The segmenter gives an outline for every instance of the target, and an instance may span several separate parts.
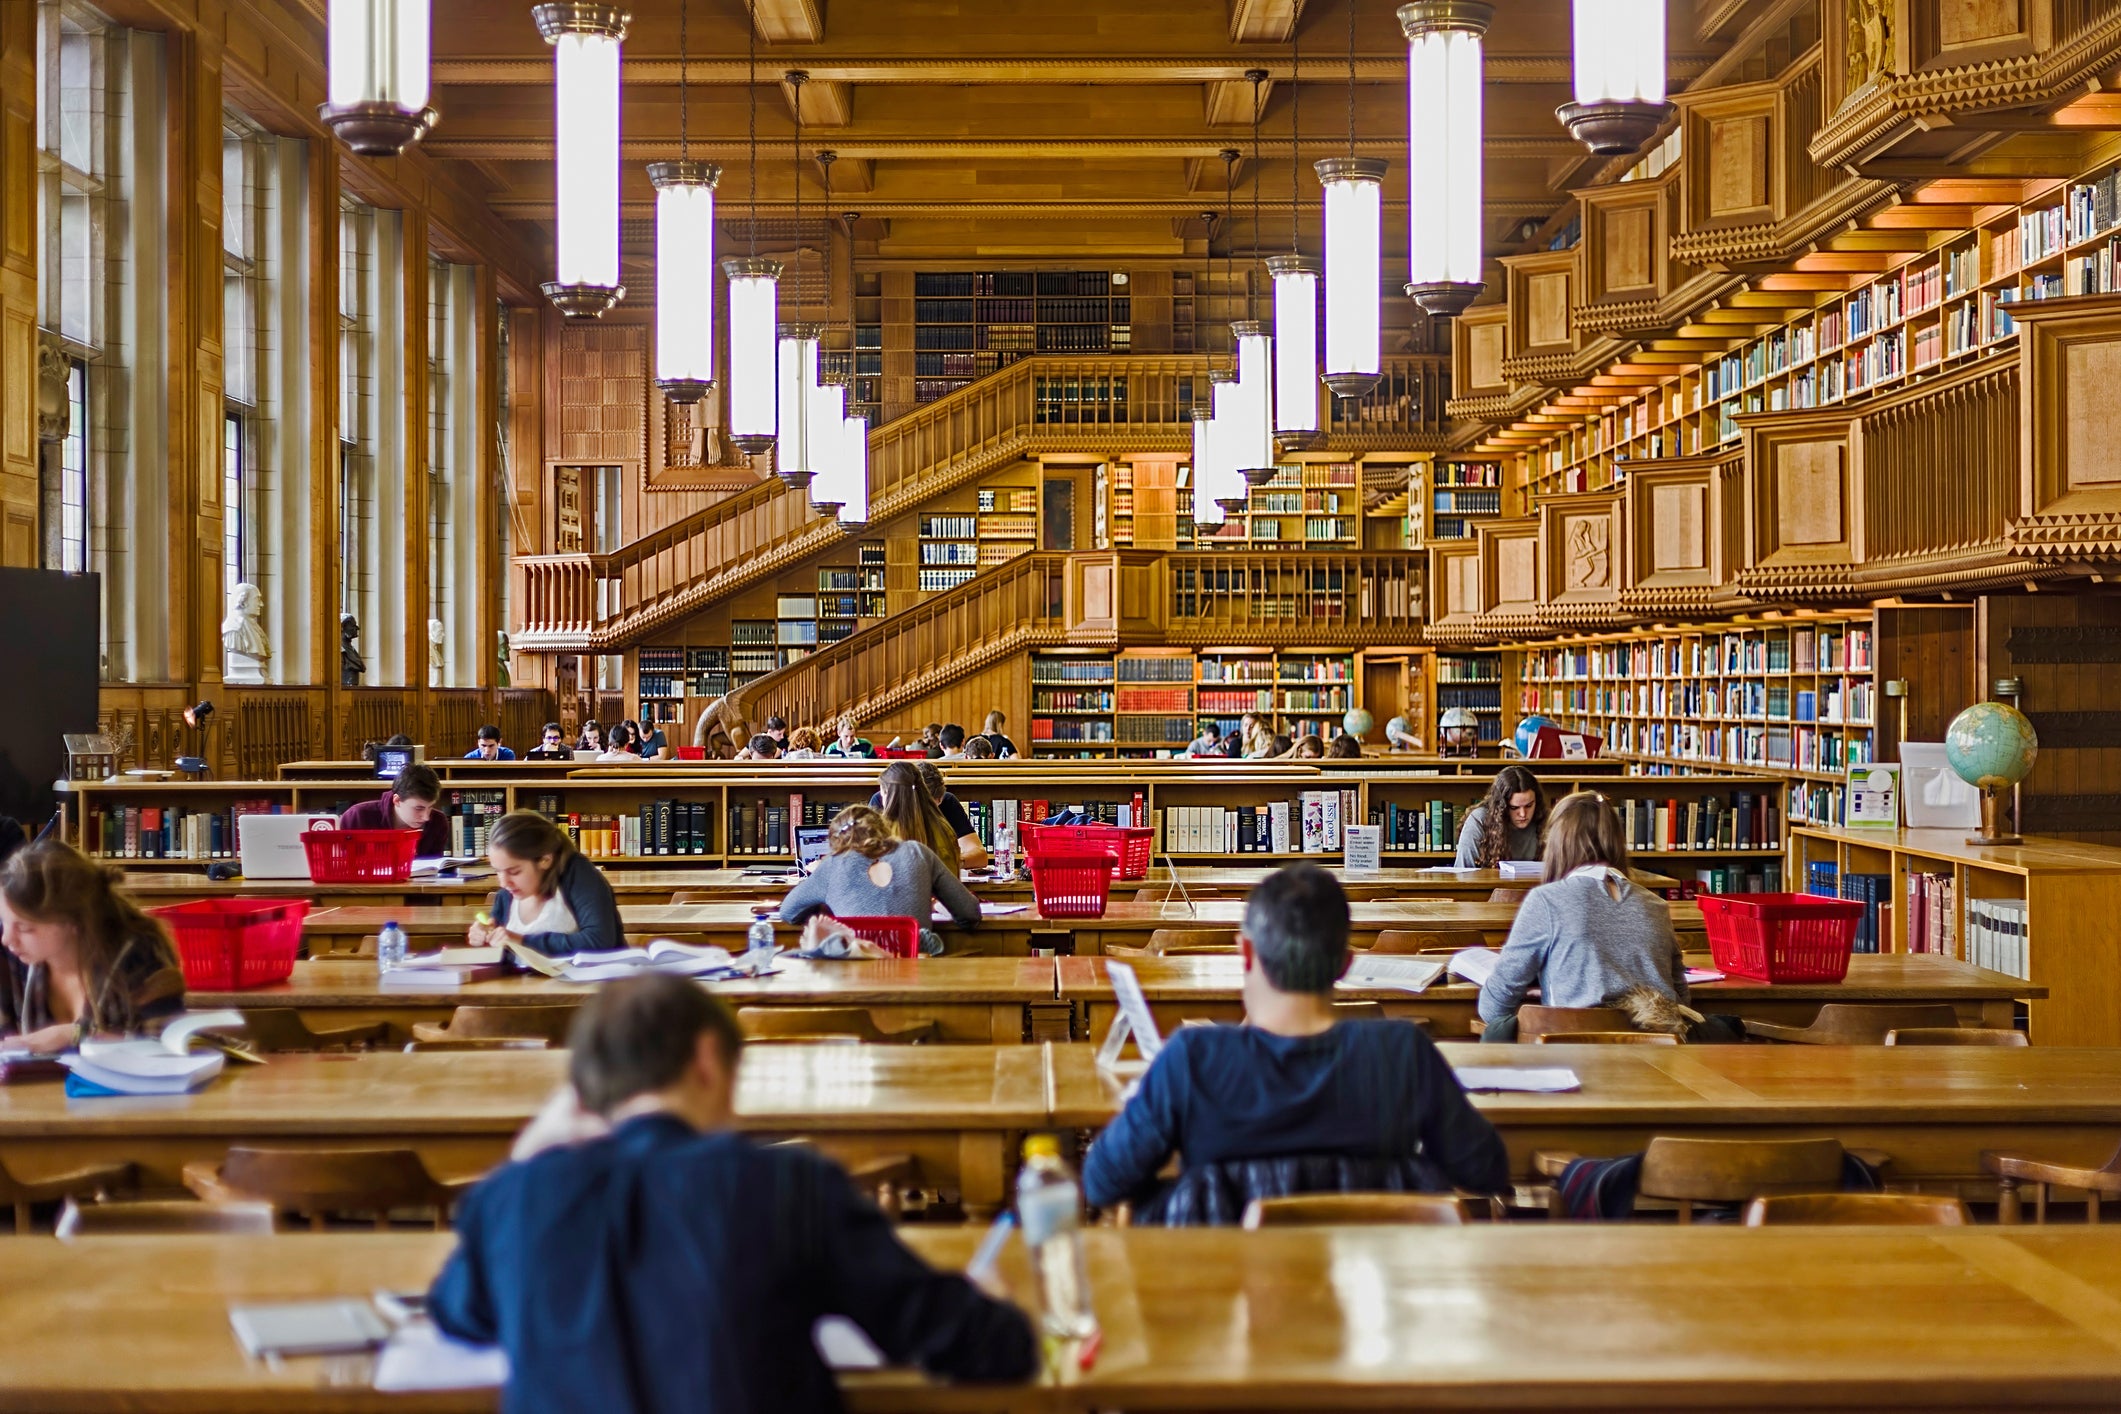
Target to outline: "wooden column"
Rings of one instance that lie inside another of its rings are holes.
[[[168,33],[169,205],[170,492],[169,676],[174,681],[201,685],[220,683],[219,622],[223,524],[220,469],[224,410],[222,203],[223,120],[222,39],[226,22],[224,0],[201,0],[197,25]]]
[[[35,68],[37,9],[29,4],[0,4],[0,325],[0,566],[34,566],[38,561],[38,362],[37,297],[38,225]]]
[[[425,206],[410,202],[402,209],[403,313],[403,456],[404,474],[401,534],[404,546],[406,687],[409,700],[416,704],[413,720],[426,723],[430,706],[427,624],[431,614],[428,479],[432,452],[429,416],[430,234]]]

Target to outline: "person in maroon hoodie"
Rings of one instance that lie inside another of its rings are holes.
[[[422,834],[415,855],[426,859],[448,855],[450,839],[449,817],[438,805],[442,791],[439,775],[429,766],[412,762],[399,773],[389,789],[376,799],[360,802],[343,812],[339,822],[342,829],[418,829]]]

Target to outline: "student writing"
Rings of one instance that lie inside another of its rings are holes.
[[[489,906],[490,923],[474,923],[468,936],[471,946],[487,946],[513,939],[554,957],[627,946],[613,890],[599,868],[579,853],[558,826],[534,811],[518,810],[504,815],[488,833],[488,856],[501,884]]]
[[[18,850],[0,870],[0,938],[6,949],[0,984],[0,1036],[40,1053],[69,1049],[91,1035],[132,1035],[152,1028],[185,1010],[185,985],[174,946],[163,926],[115,889],[114,876],[62,841],[46,840]]]

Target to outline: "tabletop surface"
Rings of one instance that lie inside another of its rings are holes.
[[[1497,1123],[1688,1124],[1862,1123],[1963,1124],[1991,1122],[2121,1124],[2121,1049],[2024,1048],[1488,1046],[1444,1042],[1440,1048],[1454,1067],[1571,1068],[1582,1089],[1562,1094],[1480,1093],[1474,1102]],[[56,1082],[0,1087],[0,1142],[46,1137],[190,1135],[491,1134],[511,1132],[530,1117],[563,1077],[567,1056],[554,1052],[379,1052],[275,1057],[262,1067],[236,1067],[190,1096],[68,1099]],[[755,1128],[968,1129],[1099,1126],[1116,1114],[1122,1090],[1085,1045],[864,1046],[790,1045],[749,1047],[741,1067],[737,1106],[741,1123]]]
[[[1310,1408],[1585,1409],[1816,1408],[2037,1409],[2110,1407],[2121,1380],[2121,1232],[2113,1229],[1749,1229],[1615,1225],[1272,1229],[1267,1231],[1102,1229],[1088,1233],[1089,1265],[1104,1346],[1087,1374],[1069,1364],[1007,1399],[1011,1408]],[[492,1410],[493,1392],[379,1396],[357,1386],[324,1387],[334,1367],[357,1379],[361,1362],[249,1362],[228,1329],[227,1305],[423,1289],[453,1246],[449,1234],[391,1233],[268,1237],[5,1238],[10,1281],[0,1285],[0,1409]],[[908,1390],[909,1376],[894,1371],[844,1380],[853,1410],[952,1407],[952,1392]],[[905,1239],[938,1267],[961,1267],[980,1235],[968,1229],[911,1227]],[[1020,1244],[1012,1242],[1000,1270],[1012,1293],[1030,1286]],[[1587,1274],[1595,1273],[1596,1319],[1586,1319]]]
[[[1714,1012],[1719,998],[1844,1001],[1929,1000],[1992,1000],[2047,997],[2048,988],[1936,954],[1889,954],[1852,956],[1846,980],[1837,984],[1773,984],[1737,976],[1689,987],[1698,1009]],[[1147,996],[1165,1001],[1233,996],[1242,982],[1241,960],[1234,955],[1126,958]],[[1056,959],[1061,997],[1073,1000],[1109,1000],[1113,995],[1103,956],[1069,956]],[[1419,994],[1362,988],[1356,996],[1395,996],[1403,1000],[1476,998],[1479,988],[1447,975]],[[1688,957],[1690,965],[1708,968],[1712,963],[1705,954]]]

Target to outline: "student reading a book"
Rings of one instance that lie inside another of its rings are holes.
[[[630,764],[637,763],[640,759],[638,752],[638,730],[631,722],[621,722],[611,727],[606,749],[595,758],[600,762]]]
[[[474,749],[466,754],[466,760],[514,761],[517,753],[502,744],[502,733],[497,726],[489,724],[479,728]]]
[[[779,759],[782,753],[778,742],[772,737],[762,732],[752,736],[746,746],[738,751],[733,759],[740,761],[763,761]]]
[[[926,843],[954,877],[963,869],[959,839],[972,831],[960,805],[957,812],[965,828],[948,819],[938,803],[941,792],[932,793],[922,781],[918,764],[902,760],[886,767],[879,778],[879,789],[870,802],[898,838]]]
[[[1467,813],[1458,839],[1455,866],[1460,869],[1494,869],[1504,860],[1534,861],[1541,858],[1541,840],[1547,828],[1549,812],[1544,790],[1531,770],[1519,764],[1501,768],[1482,802]]]
[[[850,714],[843,714],[837,721],[835,739],[824,749],[826,757],[875,757],[875,749],[869,741],[859,736],[859,722]]]
[[[924,952],[940,952],[941,944],[927,925],[937,901],[962,928],[974,928],[982,917],[978,901],[959,880],[955,871],[924,841],[899,837],[879,812],[865,805],[850,805],[831,821],[827,856],[785,895],[779,910],[784,921],[800,925],[819,912],[848,917],[897,916],[921,920]]]
[[[1318,866],[1300,863],[1277,871],[1251,890],[1238,939],[1243,968],[1244,1025],[1183,1028],[1165,1040],[1135,1095],[1087,1153],[1083,1174],[1085,1196],[1100,1207],[1132,1202],[1136,1223],[1234,1223],[1250,1199],[1309,1191],[1508,1191],[1510,1180],[1505,1146],[1491,1124],[1473,1108],[1441,1054],[1418,1025],[1404,1021],[1340,1021],[1333,1005],[1334,985],[1350,964],[1348,902],[1340,883]],[[1156,1177],[1175,1152],[1181,1162],[1181,1177],[1166,1187]]]
[[[424,858],[436,858],[448,855],[450,842],[449,816],[438,808],[442,789],[440,778],[432,768],[416,761],[399,772],[389,789],[373,800],[359,802],[342,813],[339,824],[344,829],[404,829],[421,831],[415,855]]]
[[[513,1160],[482,1181],[457,1208],[458,1245],[429,1291],[428,1310],[446,1335],[505,1348],[511,1373],[501,1404],[513,1414],[717,1410],[828,1414],[841,1408],[834,1378],[812,1342],[814,1325],[827,1315],[850,1318],[893,1363],[918,1366],[933,1376],[974,1381],[1023,1381],[1038,1371],[1040,1345],[1026,1316],[957,1275],[930,1268],[902,1244],[887,1220],[834,1163],[803,1147],[759,1144],[733,1131],[733,1098],[742,1040],[730,1010],[693,981],[654,975],[611,983],[588,1000],[572,1030],[569,1086],[519,1139]]]
[[[981,734],[968,738],[965,745],[964,758],[970,760],[988,760],[997,759],[994,748],[988,738]]]
[[[1325,745],[1322,739],[1315,734],[1307,734],[1298,738],[1284,755],[1286,759],[1312,761],[1324,759],[1326,754]]]
[[[776,714],[767,717],[761,730],[766,735],[772,738],[784,751],[792,745],[790,738],[790,730],[785,719]]]
[[[1537,985],[1542,1005],[1564,1008],[1618,1006],[1646,1029],[1684,1030],[1696,1041],[1732,1041],[1740,1038],[1721,1017],[1702,1022],[1684,1009],[1688,999],[1685,962],[1673,931],[1667,902],[1631,881],[1625,836],[1616,813],[1603,796],[1586,792],[1569,795],[1556,807],[1547,829],[1542,884],[1527,892],[1494,969],[1482,986],[1478,1004],[1486,1042],[1515,1041],[1518,1009]]]
[[[941,759],[951,760],[966,758],[966,732],[961,725],[954,723],[942,725],[937,733],[936,743],[941,749]]]
[[[51,838],[19,849],[0,870],[0,938],[6,950],[0,964],[0,1037],[39,1053],[68,1050],[90,1035],[136,1035],[184,1012],[185,986],[176,951],[164,927],[115,887],[115,878],[65,842]]]
[[[500,885],[489,906],[490,923],[473,923],[468,940],[472,946],[491,946],[515,939],[544,954],[559,956],[621,948],[627,945],[613,890],[601,871],[577,850],[559,826],[537,812],[519,809],[502,816],[488,831],[488,855]]]
[[[788,745],[782,756],[785,760],[813,760],[821,756],[821,736],[815,728],[802,727],[786,734]],[[769,724],[778,718],[769,718]],[[770,729],[765,735],[772,736]]]
[[[985,717],[981,735],[988,741],[993,750],[996,760],[1016,757],[1019,753],[1014,741],[1005,733],[1006,716],[1000,709],[988,711]]]
[[[575,749],[578,753],[594,756],[600,755],[606,748],[603,726],[595,719],[588,719],[583,723]]]

